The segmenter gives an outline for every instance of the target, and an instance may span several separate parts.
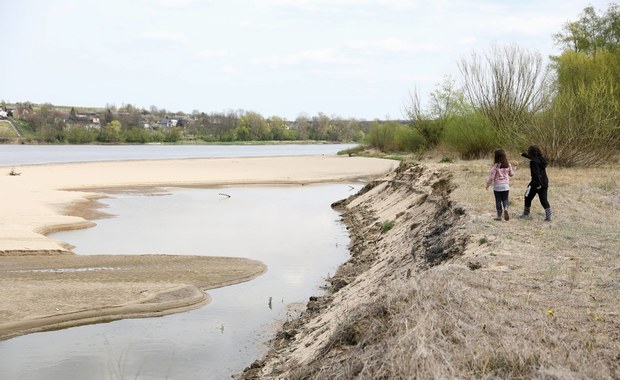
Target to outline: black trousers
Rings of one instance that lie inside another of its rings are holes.
[[[501,213],[502,209],[508,210],[509,206],[509,192],[508,190],[506,191],[494,191],[496,210]]]
[[[528,186],[525,193],[525,207],[531,207],[532,200],[538,195],[540,202],[544,209],[551,208],[547,198],[548,187],[541,187],[537,189],[532,186]]]

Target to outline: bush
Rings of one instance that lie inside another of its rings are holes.
[[[170,143],[179,141],[182,137],[182,133],[180,128],[169,128],[164,131],[163,136],[164,142],[166,142]]]
[[[395,127],[387,123],[385,124],[381,124],[377,122],[373,122],[367,136],[368,145],[381,151],[385,152],[389,150],[393,144],[395,132]]]
[[[395,133],[394,140],[395,150],[405,152],[416,152],[424,148],[425,144],[424,138],[415,130],[408,126],[400,126]]]
[[[69,128],[65,133],[65,138],[68,143],[73,144],[88,144],[93,142],[96,140],[98,132],[95,130],[76,125]]]
[[[128,130],[124,131],[123,136],[125,142],[130,143],[138,143],[142,144],[147,143],[151,141],[151,133],[143,129],[133,128]]]
[[[595,166],[610,161],[620,147],[620,104],[613,95],[613,86],[599,79],[596,83],[579,85],[576,90],[566,91],[559,91],[551,108],[537,117],[531,126],[526,126],[525,135],[526,139],[541,146],[545,155],[552,164],[564,166]]]
[[[390,220],[385,220],[381,225],[381,232],[384,233],[390,230],[394,227],[395,223],[394,221]]]
[[[423,140],[425,146],[431,148],[436,146],[440,141],[441,137],[444,127],[444,119],[432,120],[425,119],[421,119],[414,122],[413,127],[416,130]]]
[[[374,122],[367,135],[367,141],[369,146],[380,150],[383,152],[415,152],[424,148],[425,142],[423,137],[414,129],[409,126],[401,124],[397,122],[388,122],[384,123]]]
[[[488,118],[478,113],[470,113],[472,114],[452,118],[446,124],[443,135],[443,142],[448,146],[454,149],[460,154],[463,159],[474,159],[486,156],[498,145],[498,140],[496,132]]]

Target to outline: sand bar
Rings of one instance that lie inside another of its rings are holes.
[[[0,284],[4,291],[0,308],[0,339],[36,331],[131,317],[154,316],[191,309],[205,304],[209,300],[205,290],[249,280],[268,270],[261,262],[245,259],[186,256],[162,255],[114,256],[75,256],[65,243],[52,240],[44,235],[51,231],[88,227],[95,224],[88,216],[95,200],[110,195],[102,192],[109,189],[169,187],[209,187],[221,185],[292,184],[339,182],[376,177],[390,171],[398,164],[394,161],[356,157],[318,156],[296,156],[292,157],[226,158],[131,161],[20,166],[12,169],[20,175],[9,175],[9,167],[0,177]]]

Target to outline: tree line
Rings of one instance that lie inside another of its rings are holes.
[[[14,104],[12,114],[14,123],[26,139],[34,142],[79,144],[102,143],[200,142],[294,141],[363,142],[372,123],[364,120],[346,119],[336,116],[328,116],[322,113],[312,116],[301,114],[292,122],[278,116],[264,117],[259,113],[251,111],[237,110],[209,113],[194,111],[190,114],[179,112],[170,112],[153,106],[148,110],[128,105],[117,107],[109,105],[102,109],[79,110],[74,107],[57,107],[51,104],[38,105],[27,102]],[[3,108],[7,108],[7,103],[2,103]]]
[[[454,151],[466,159],[484,157],[500,146],[517,151],[522,150],[531,144],[539,144],[552,164],[567,166],[594,166],[616,159],[620,146],[620,9],[617,4],[610,4],[606,11],[598,11],[591,7],[585,8],[577,20],[568,22],[552,38],[561,51],[561,55],[550,57],[550,63],[545,63],[541,54],[515,45],[493,46],[485,53],[474,52],[458,62],[460,78],[446,77],[430,95],[428,105],[422,107],[418,91],[412,93],[406,112],[409,120],[408,127],[395,124],[390,127],[382,125],[368,131],[368,141],[371,146],[383,150],[423,150],[441,146]]]

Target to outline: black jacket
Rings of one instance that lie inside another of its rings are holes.
[[[548,187],[548,179],[546,171],[547,162],[544,157],[540,156],[534,157],[529,157],[526,152],[521,154],[521,155],[531,160],[530,165],[531,180],[529,185],[535,188],[541,187]]]

